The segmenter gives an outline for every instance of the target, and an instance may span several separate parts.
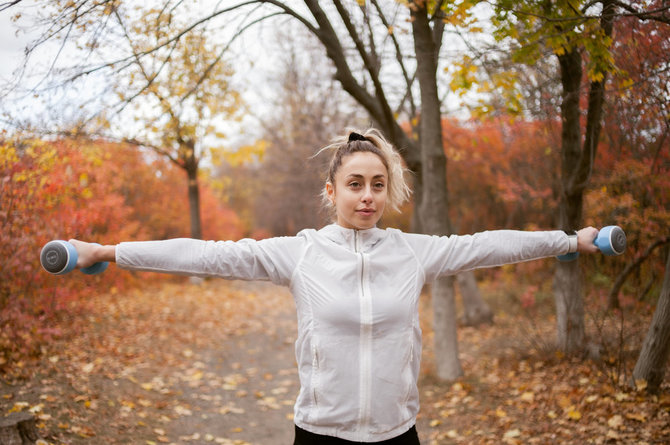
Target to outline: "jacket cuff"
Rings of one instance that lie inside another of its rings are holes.
[[[566,230],[564,231],[568,237],[569,246],[567,254],[568,253],[574,253],[578,251],[578,236],[576,231],[572,230]]]

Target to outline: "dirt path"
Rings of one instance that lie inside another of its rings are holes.
[[[248,329],[233,336],[217,349],[204,349],[193,353],[195,373],[187,371],[186,378],[172,388],[178,393],[178,404],[193,414],[178,417],[165,428],[166,436],[178,439],[178,443],[210,443],[227,438],[260,445],[291,444],[293,439],[293,405],[299,390],[299,386],[293,346],[296,331],[294,310],[290,302],[275,308],[274,313],[261,312]],[[273,292],[284,294],[284,289],[273,289],[269,285],[262,288],[262,293]],[[239,282],[239,286],[257,286]]]
[[[296,327],[294,306],[290,295],[285,289],[262,283],[228,282],[213,280],[200,285],[168,285],[162,288],[125,295],[98,297],[64,325],[77,326],[76,333],[51,348],[39,362],[18,364],[25,370],[0,381],[0,413],[29,410],[36,415],[40,432],[49,444],[239,444],[291,444],[293,436],[293,404],[299,388],[293,350]]]

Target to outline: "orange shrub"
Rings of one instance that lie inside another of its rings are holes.
[[[54,276],[42,271],[39,261],[40,248],[49,240],[75,238],[107,244],[128,240],[155,239],[189,236],[189,217],[185,174],[171,164],[132,147],[113,143],[72,140],[57,140],[53,141],[0,139],[0,282],[0,369],[20,357],[39,354],[41,344],[58,334],[49,327],[52,317],[68,312],[70,300],[85,298],[88,293],[113,291],[138,283],[137,275],[109,268],[105,273],[97,276],[87,276],[77,272],[64,276]],[[201,188],[203,229],[206,236],[214,238],[237,239],[244,233],[236,214],[216,200],[210,188],[205,183]]]

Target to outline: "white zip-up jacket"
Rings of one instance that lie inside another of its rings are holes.
[[[563,231],[529,232],[504,230],[484,232],[473,235],[443,237],[404,233],[395,229],[352,230],[333,224],[318,230],[304,230],[294,237],[279,237],[258,241],[246,239],[238,241],[206,241],[187,239],[121,243],[116,248],[116,260],[119,266],[126,269],[250,280],[267,280],[289,287],[294,297],[298,316],[298,336],[295,346],[301,388],[295,404],[294,420],[297,426],[311,432],[362,442],[383,441],[402,434],[414,425],[419,408],[418,378],[421,353],[421,330],[419,325],[418,302],[423,285],[439,277],[477,268],[494,266],[563,254],[569,250],[568,236]]]

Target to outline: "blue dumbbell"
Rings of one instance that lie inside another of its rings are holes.
[[[54,240],[47,243],[42,249],[40,256],[40,261],[43,268],[51,274],[60,275],[68,273],[75,269],[78,256],[76,249],[71,243],[61,240]],[[109,262],[98,262],[86,268],[82,268],[81,272],[90,275],[98,274],[103,272],[108,268]]]
[[[594,241],[594,243],[604,255],[612,256],[613,255],[621,255],[625,250],[627,242],[625,232],[618,226],[606,226],[601,229]],[[571,261],[575,259],[580,255],[577,251],[572,253],[565,254],[557,257],[560,261]]]

